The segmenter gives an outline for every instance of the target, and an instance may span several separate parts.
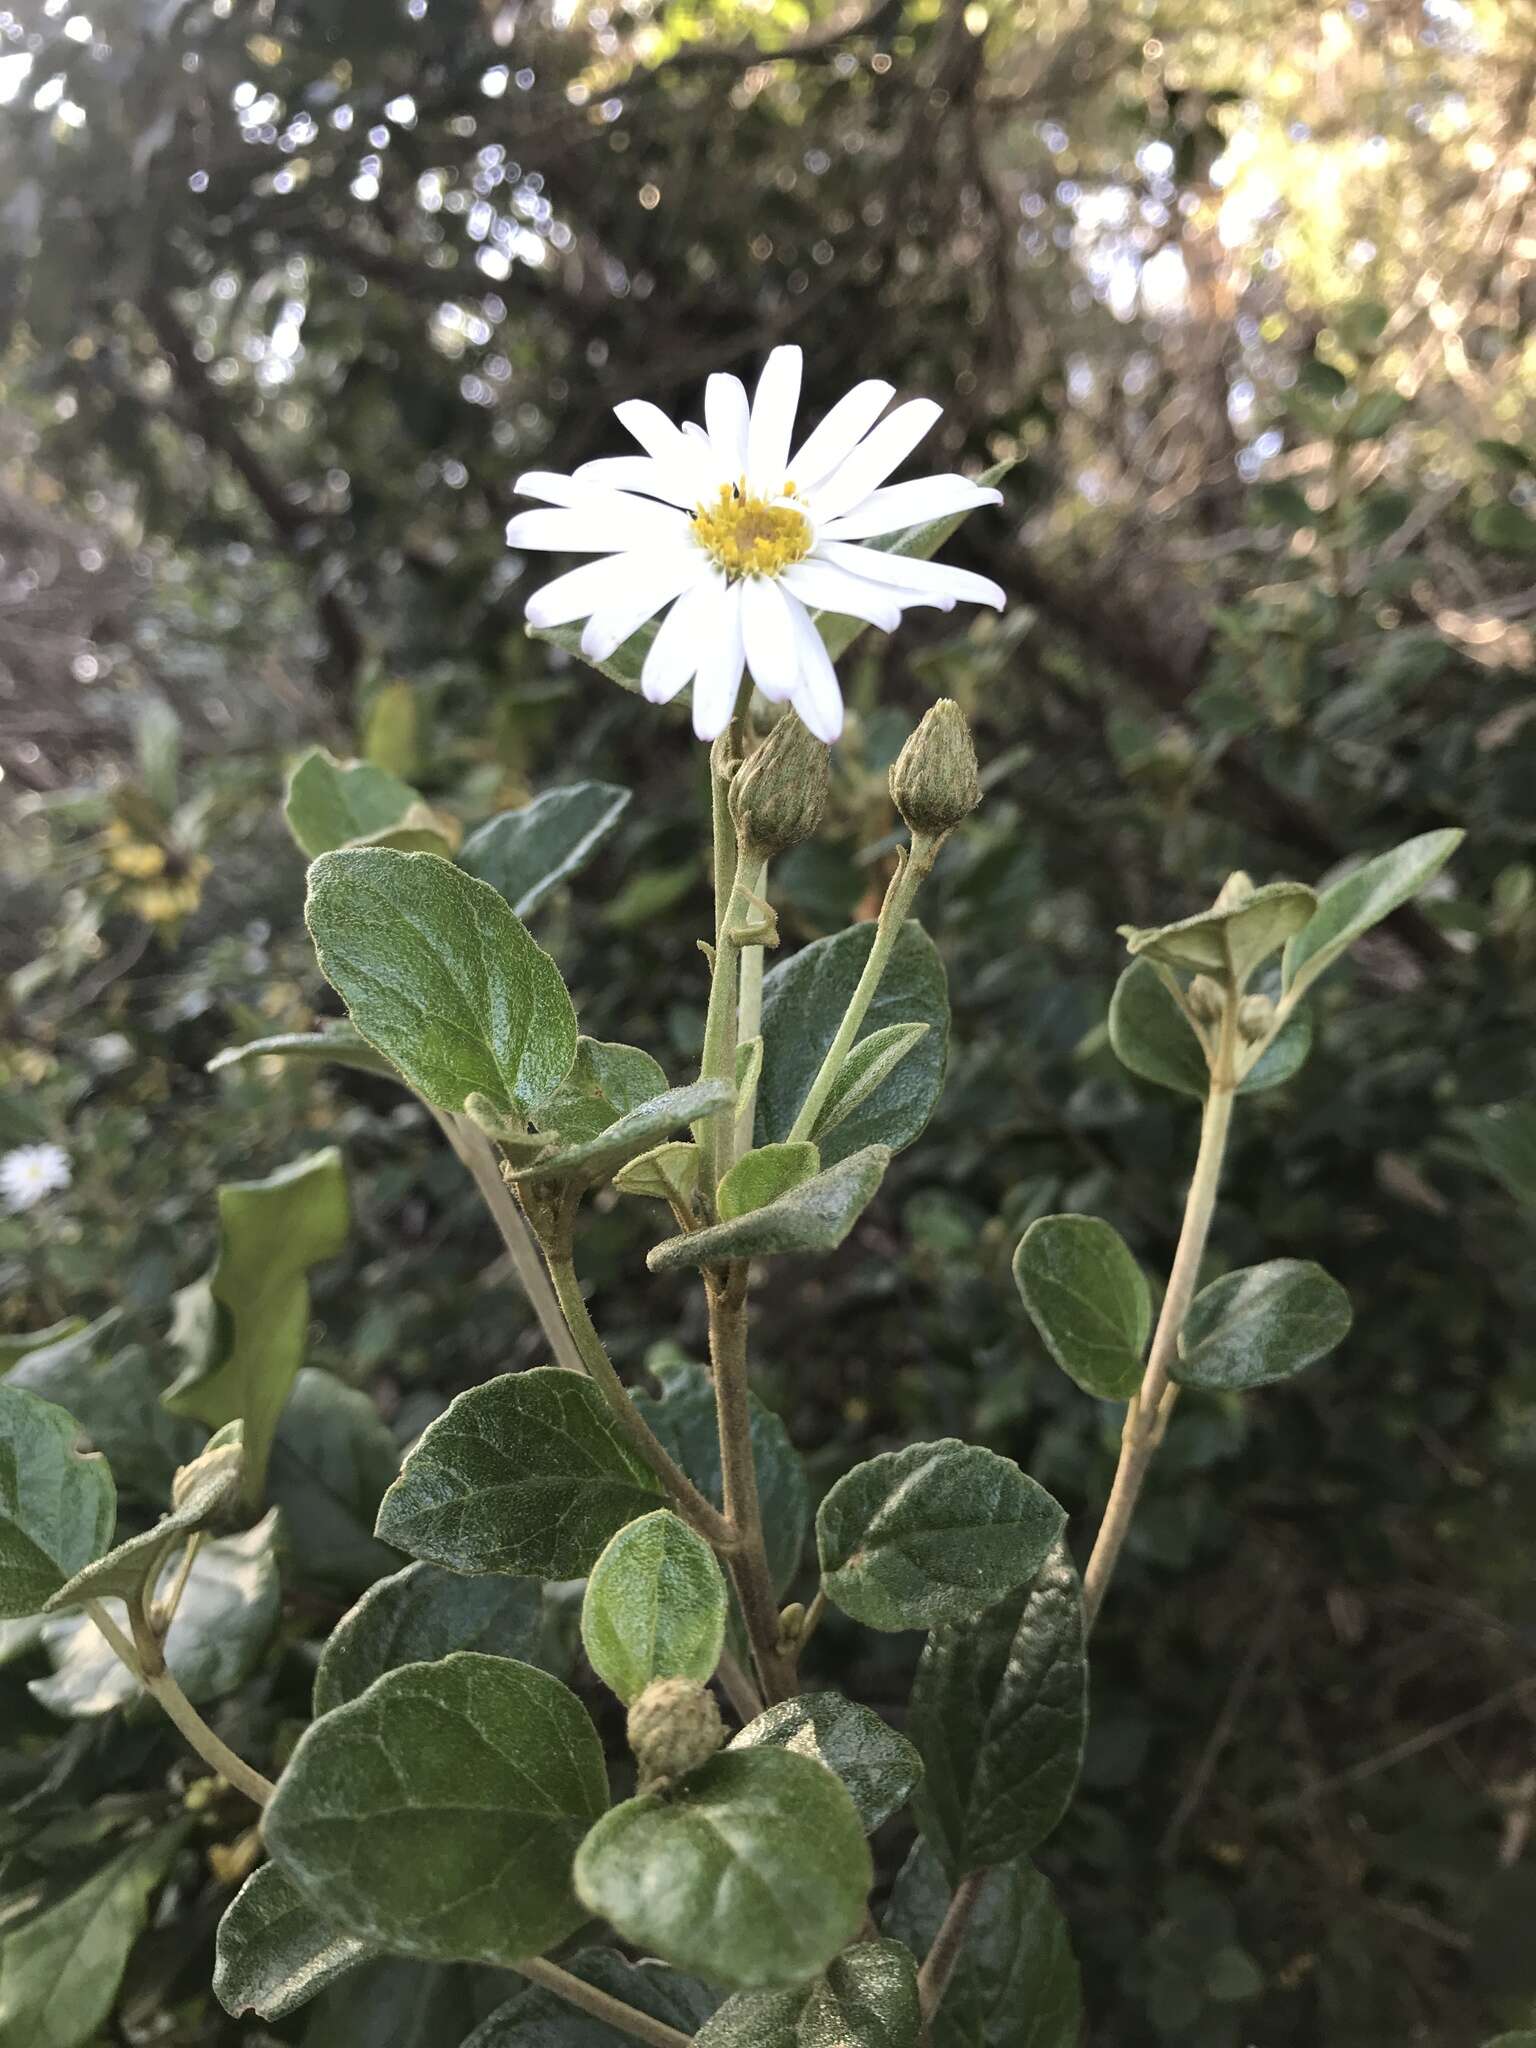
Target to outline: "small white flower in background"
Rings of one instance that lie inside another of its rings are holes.
[[[72,1178],[70,1161],[66,1152],[56,1144],[44,1143],[16,1148],[0,1157],[0,1196],[11,1211],[29,1209],[49,1194],[68,1187]]]
[[[885,415],[895,387],[874,379],[854,387],[792,453],[802,363],[800,348],[783,345],[770,353],[751,402],[738,377],[715,373],[706,382],[705,425],[676,424],[649,401],[627,400],[614,411],[645,453],[588,461],[571,476],[534,471],[519,478],[517,490],[545,504],[508,522],[509,546],[602,556],[544,585],[527,600],[527,619],[542,629],[586,619],[581,651],[603,661],[655,614],[670,607],[644,660],[641,689],[650,702],[668,702],[692,681],[695,733],[716,738],[732,716],[744,666],[765,698],[790,702],[808,729],[829,744],[841,734],[844,707],[833,666],[811,612],[843,613],[890,631],[908,606],[950,608],[958,599],[1002,607],[1005,594],[995,582],[957,567],[860,546],[861,542],[1001,501],[1001,494],[954,473],[889,486],[884,482],[941,416],[932,400],[909,400]]]

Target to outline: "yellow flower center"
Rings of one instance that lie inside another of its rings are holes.
[[[714,503],[701,503],[693,514],[693,528],[697,539],[732,581],[750,575],[775,577],[808,554],[814,539],[809,521],[797,508],[747,494],[743,484],[723,484]]]

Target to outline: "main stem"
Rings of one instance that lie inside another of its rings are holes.
[[[724,1510],[741,1546],[728,1560],[766,1704],[770,1705],[791,1695],[795,1681],[794,1667],[779,1649],[779,1603],[767,1561],[751,1436],[750,1394],[747,1367],[747,1261],[734,1261],[721,1272],[706,1276],[712,1365],[722,1469]]]
[[[741,1540],[727,1515],[723,1517],[678,1466],[649,1427],[615,1369],[586,1306],[570,1255],[549,1252],[549,1276],[584,1370],[597,1383],[626,1437],[675,1501],[681,1513],[716,1549],[729,1554]]]
[[[211,1767],[260,1807],[267,1805],[276,1789],[273,1783],[252,1768],[225,1744],[199,1715],[165,1665],[157,1643],[152,1654],[141,1654],[121,1631],[101,1601],[88,1600],[84,1608],[119,1659],[153,1697],[190,1745]]]
[[[1090,1629],[1096,1619],[1124,1543],[1137,1502],[1176,1391],[1169,1381],[1179,1337],[1197,1284],[1215,1205],[1234,1100],[1232,1083],[1213,1077],[1202,1119],[1200,1142],[1175,1256],[1141,1386],[1128,1407],[1115,1479],[1083,1580],[1085,1623]]]
[[[882,904],[870,953],[836,1034],[788,1136],[791,1143],[810,1139],[818,1118],[859,1033],[918,889],[932,867],[942,840],[915,833],[910,849],[903,852]]]
[[[691,2048],[692,2037],[585,1982],[545,1959],[531,1959],[514,1965],[517,1973],[602,2022],[656,2048]]]

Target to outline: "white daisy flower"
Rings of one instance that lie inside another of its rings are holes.
[[[0,1193],[10,1211],[28,1210],[49,1194],[68,1187],[73,1176],[68,1154],[57,1144],[45,1143],[16,1148],[0,1157]]]
[[[846,614],[890,631],[910,605],[950,609],[958,599],[1002,608],[1005,593],[992,580],[956,567],[857,544],[1001,500],[1000,493],[953,473],[889,486],[885,481],[940,417],[939,405],[912,399],[885,415],[895,387],[878,379],[857,384],[796,448],[792,448],[803,360],[798,346],[772,350],[751,400],[735,375],[710,375],[704,401],[705,425],[676,425],[654,403],[630,399],[615,414],[645,452],[585,462],[572,476],[532,471],[515,488],[545,506],[513,517],[506,530],[509,546],[600,556],[533,592],[525,608],[530,623],[543,629],[584,619],[582,653],[603,661],[655,614],[670,606],[642,665],[642,692],[652,703],[668,702],[692,681],[695,732],[710,741],[730,722],[745,665],[765,698],[789,702],[815,736],[830,744],[841,732],[844,708],[832,661],[812,619],[814,610]]]

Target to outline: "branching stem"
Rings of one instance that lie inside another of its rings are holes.
[[[87,1613],[122,1663],[148,1691],[198,1755],[230,1783],[262,1808],[270,1801],[276,1789],[272,1782],[250,1767],[218,1737],[192,1705],[160,1657],[142,1658],[99,1600],[84,1602]]]

